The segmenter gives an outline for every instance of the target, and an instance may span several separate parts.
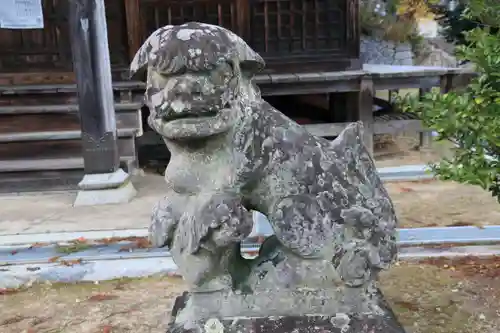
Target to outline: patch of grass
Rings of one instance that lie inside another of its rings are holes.
[[[382,273],[380,283],[382,291],[402,324],[409,332],[416,333],[474,333],[485,332],[487,324],[477,318],[476,314],[467,307],[470,295],[461,288],[462,279],[452,275],[451,272],[433,265],[400,263],[399,266],[393,267],[390,271]]]
[[[181,278],[177,276],[159,275],[160,274],[147,277],[143,277],[131,278],[127,277],[98,282],[98,283],[88,281],[72,283],[59,282],[51,283],[41,283],[35,284],[27,288],[11,289],[17,294],[27,292],[35,294],[43,294],[43,292],[50,290],[76,294],[90,292],[104,292],[112,290],[118,287],[122,289],[128,285],[139,284],[157,283],[158,282],[167,281],[171,282],[176,281],[182,282]]]
[[[55,250],[59,253],[64,254],[68,254],[75,253],[87,250],[92,246],[86,243],[76,242],[69,245],[57,245]]]

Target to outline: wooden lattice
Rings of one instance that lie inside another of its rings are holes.
[[[141,11],[145,26],[146,34],[150,34],[158,28],[165,25],[177,25],[193,21],[202,22],[222,26],[231,30],[237,33],[238,32],[236,20],[236,6],[233,0],[208,1],[204,0],[175,0],[171,1],[153,0],[146,0],[141,2]]]
[[[72,61],[68,20],[68,0],[43,0],[42,4],[44,16],[44,29],[14,30],[0,29],[0,72],[19,72],[53,70],[72,70]],[[124,6],[122,0],[106,1],[107,24],[112,66],[126,66],[128,62],[127,45],[127,29],[124,17]]]
[[[270,55],[288,54],[321,53],[325,52],[331,53],[342,53],[346,44],[346,0],[251,0],[251,44],[258,51]]]

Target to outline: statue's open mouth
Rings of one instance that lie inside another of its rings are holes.
[[[171,114],[162,118],[166,122],[170,122],[175,120],[186,119],[196,119],[211,118],[217,116],[217,111],[211,110],[207,110],[209,111],[193,112],[185,112],[173,114]]]
[[[229,103],[226,103],[228,107],[224,108],[217,107],[211,108],[193,108],[179,112],[175,112],[172,110],[164,111],[163,115],[158,115],[150,120],[150,126],[163,136],[172,139],[181,139],[206,137],[225,132],[234,124],[235,118],[230,116],[233,112]]]

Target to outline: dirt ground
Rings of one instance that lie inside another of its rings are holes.
[[[36,286],[24,291],[4,291],[0,298],[0,332],[7,333],[132,333],[165,332],[169,312],[176,296],[182,292],[184,287],[181,279],[173,277],[163,278],[148,278],[139,280],[115,281],[98,284]],[[423,263],[400,263],[381,275],[381,289],[401,322],[409,333],[491,333],[500,331],[500,259],[486,261],[470,258],[459,262],[439,261]]]
[[[435,260],[419,263],[401,263],[395,266],[390,271],[382,273],[380,285],[385,296],[407,333],[495,333],[500,331],[500,258],[481,260],[475,258],[466,258],[455,262],[446,259]]]
[[[490,193],[477,186],[467,185],[446,181],[421,181],[419,182],[404,182],[386,183],[385,185],[393,201],[400,223],[399,227],[405,228],[443,226],[460,226],[471,225],[480,227],[486,225],[500,225],[500,205]]]
[[[7,333],[121,333],[129,332],[140,333],[158,332],[164,333],[169,319],[169,314],[176,296],[180,295],[184,289],[181,278],[175,277],[162,277],[137,280],[114,281],[97,284],[88,283],[67,285],[61,284],[35,286],[24,291],[11,293],[4,291],[4,295],[0,297],[0,332]]]
[[[416,133],[405,133],[394,137],[390,136],[380,136],[375,139],[374,155],[377,167],[390,167],[404,165],[421,164],[425,164],[437,162],[443,158],[451,158],[453,154],[454,145],[447,141],[432,141],[430,145],[422,149],[418,149],[419,143],[419,135]]]
[[[421,182],[407,182],[387,183],[386,186],[394,202],[400,221],[400,227],[462,226],[467,225],[474,225],[479,226],[500,224],[500,206],[490,193],[476,186],[459,184],[454,182],[432,181],[425,181]],[[378,167],[385,167],[416,164],[426,164],[436,162],[445,157],[451,157],[453,152],[452,144],[448,142],[438,142],[434,141],[428,149],[418,150],[414,148],[418,143],[418,134],[406,134],[393,138],[381,138],[375,152],[376,163]]]

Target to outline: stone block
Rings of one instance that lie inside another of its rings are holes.
[[[127,203],[134,197],[136,196],[137,192],[130,180],[130,176],[121,169],[119,169],[113,173],[103,174],[95,174],[85,175],[82,181],[78,185],[80,189],[78,192],[75,200],[73,206],[85,206],[111,204]]]
[[[207,316],[202,315],[195,318],[191,317],[191,321],[183,321],[184,312],[188,306],[192,306],[192,294],[187,292],[177,298],[173,308],[171,320],[166,332],[173,333],[284,333],[405,333],[405,331],[384,299],[380,291],[375,294],[376,299],[374,303],[377,307],[377,312],[368,314],[352,312],[339,312],[335,313],[329,312],[304,313],[300,314],[293,313],[296,305],[311,297],[306,291],[301,295],[295,295],[296,299],[284,299],[289,303],[283,304],[282,311],[277,313],[272,309],[262,308],[259,314],[228,316],[224,317],[216,313],[212,313]],[[334,289],[330,292],[335,293]]]

